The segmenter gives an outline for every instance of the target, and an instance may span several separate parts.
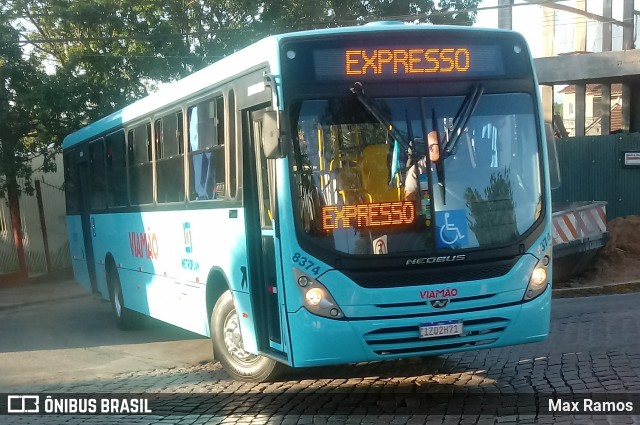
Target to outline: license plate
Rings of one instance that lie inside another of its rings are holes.
[[[419,324],[419,338],[430,338],[446,336],[459,335],[463,333],[463,324],[462,320],[446,320],[448,321],[430,322]]]

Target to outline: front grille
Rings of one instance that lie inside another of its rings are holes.
[[[494,278],[506,275],[517,262],[519,256],[511,259],[499,261],[485,262],[475,264],[434,266],[421,267],[409,270],[387,269],[351,270],[344,270],[345,275],[351,279],[358,285],[365,288],[379,288],[436,284],[441,284],[471,281]]]
[[[463,321],[463,331],[462,335],[446,336],[424,339],[419,338],[419,332],[418,325],[377,329],[364,335],[365,341],[375,354],[382,356],[394,356],[406,354],[417,354],[428,355],[433,352],[466,347],[480,348],[496,341],[509,324],[510,320],[499,317]]]

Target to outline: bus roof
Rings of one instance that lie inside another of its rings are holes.
[[[429,24],[407,24],[397,21],[379,21],[360,26],[344,27],[325,29],[309,30],[282,34],[267,37],[224,58],[176,82],[169,84],[158,91],[119,110],[66,136],[63,141],[63,149],[71,147],[78,143],[99,135],[136,120],[155,111],[161,105],[168,105],[179,102],[194,94],[212,87],[216,84],[231,78],[241,70],[249,69],[264,63],[269,63],[272,73],[280,75],[280,67],[278,59],[278,45],[281,40],[308,37],[344,34],[389,31],[440,31],[499,32],[509,33],[513,31],[459,26],[437,26]]]
[[[377,21],[358,26],[342,27],[301,31],[281,34],[275,37],[284,38],[307,37],[317,35],[340,34],[392,31],[453,31],[459,32],[464,31],[473,32],[515,33],[511,30],[476,27],[449,25],[417,24],[407,24],[400,21]]]

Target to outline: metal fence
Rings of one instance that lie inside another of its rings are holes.
[[[66,230],[65,205],[65,195],[63,187],[51,184],[42,179],[36,182],[36,193],[32,196],[25,194],[20,195],[20,208],[24,250],[29,274],[35,274],[55,271],[71,267],[70,253]],[[15,243],[8,202],[4,199],[0,204],[0,275],[19,271],[18,255]]]
[[[572,138],[558,139],[557,144],[562,183],[560,187],[552,192],[553,202],[602,201],[607,201],[607,220],[632,215],[640,215],[640,133],[626,133],[603,136],[588,136]]]

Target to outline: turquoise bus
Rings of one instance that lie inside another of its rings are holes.
[[[268,37],[67,136],[63,143],[68,229],[75,279],[88,290],[110,300],[119,328],[131,327],[141,313],[212,338],[214,356],[233,378],[257,381],[268,380],[287,367],[306,367],[433,355],[535,342],[548,336],[551,292],[551,222],[548,160],[538,87],[528,46],[520,34],[509,31],[382,22],[355,27],[305,31]]]

